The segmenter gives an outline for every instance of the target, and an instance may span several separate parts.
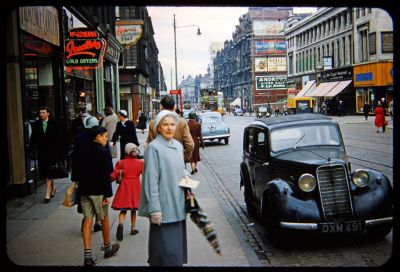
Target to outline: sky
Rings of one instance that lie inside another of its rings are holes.
[[[175,89],[175,62],[174,39],[174,31],[173,22],[175,13],[176,29],[176,39],[178,86],[182,79],[190,75],[194,77],[201,74],[203,75],[207,73],[207,68],[211,63],[209,49],[212,42],[222,42],[232,39],[232,35],[235,30],[235,26],[239,24],[239,17],[248,12],[248,7],[169,7],[165,6],[161,7],[149,6],[147,8],[152,21],[153,27],[155,34],[154,36],[159,53],[158,57],[163,69],[165,80],[167,85],[167,89]],[[197,36],[198,26],[202,34]]]

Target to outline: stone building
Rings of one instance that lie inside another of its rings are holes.
[[[275,102],[285,98],[287,93],[286,78],[286,46],[284,32],[284,21],[289,17],[292,12],[292,8],[268,7],[250,7],[248,12],[239,18],[239,25],[237,25],[230,41],[225,41],[223,49],[217,53],[214,63],[214,86],[223,92],[225,104],[226,108],[234,101],[240,101],[240,107],[246,110],[254,110],[254,108],[265,104],[269,102]]]
[[[158,57],[158,50],[154,38],[154,29],[146,7],[142,6],[120,6],[116,8],[117,19],[116,24],[118,36],[117,37],[121,42],[125,49],[122,56],[119,68],[120,78],[120,97],[121,109],[127,110],[129,117],[133,120],[137,120],[139,110],[147,112],[151,112],[154,105],[154,101],[160,94],[160,81],[162,78],[159,74],[160,71]]]
[[[288,89],[288,96],[306,96],[315,98],[314,112],[318,112],[320,103],[326,101],[333,114],[336,114],[336,106],[339,100],[343,100],[345,105],[345,113],[360,113],[365,102],[374,105],[376,100],[385,97],[387,102],[391,100],[393,89],[393,79],[391,73],[393,66],[393,25],[390,17],[385,11],[375,8],[344,8],[320,8],[313,14],[297,22],[292,23],[288,21],[285,30],[286,41],[288,46],[287,51],[288,73],[287,77]],[[385,74],[380,77],[381,73]]]

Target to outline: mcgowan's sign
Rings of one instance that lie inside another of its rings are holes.
[[[96,31],[84,28],[82,29],[72,29],[69,34],[69,39],[66,40],[65,45],[65,65],[67,68],[82,69],[95,69],[101,66],[104,57],[106,46],[106,41],[103,39],[98,37],[98,35]]]

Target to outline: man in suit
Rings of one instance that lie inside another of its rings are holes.
[[[110,145],[113,146],[119,138],[120,140],[120,160],[124,159],[125,155],[125,147],[127,143],[133,143],[138,146],[139,146],[139,144],[134,123],[130,120],[128,118],[128,114],[126,110],[120,110],[118,113],[118,117],[120,121],[117,124],[116,129],[114,133],[110,142]]]

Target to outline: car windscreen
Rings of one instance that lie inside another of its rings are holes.
[[[332,125],[311,125],[309,126],[303,126],[283,128],[276,129],[270,132],[270,144],[272,152],[277,152],[288,149],[295,149],[299,147],[327,145],[335,146],[339,146],[341,143],[341,138],[338,130],[336,126]]]
[[[202,116],[201,118],[201,122],[204,123],[210,123],[223,122],[223,120],[221,116],[215,115],[209,115],[205,116]]]

